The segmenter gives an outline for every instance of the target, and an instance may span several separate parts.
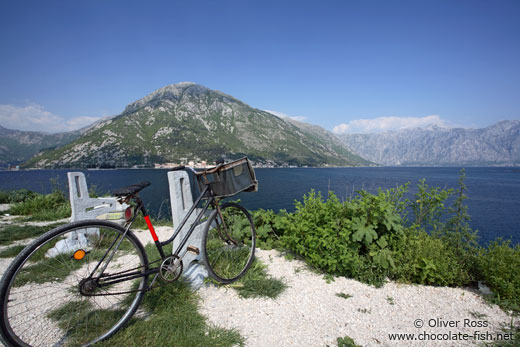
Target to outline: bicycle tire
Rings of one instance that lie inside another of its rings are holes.
[[[103,277],[95,285],[92,279],[84,280],[91,274],[98,275],[111,273],[119,274],[123,271],[137,271],[143,273],[148,270],[148,259],[142,244],[130,230],[121,238],[125,231],[122,227],[112,222],[97,220],[89,220],[67,224],[48,231],[24,248],[7,269],[0,282],[0,299],[2,319],[0,323],[0,331],[2,339],[8,346],[90,345],[109,338],[125,325],[136,311],[142,301],[148,280],[147,276],[102,287]],[[108,252],[108,248],[113,250],[119,245],[115,252]],[[103,255],[113,253],[112,257]]]
[[[207,269],[210,276],[220,283],[227,284],[234,282],[243,276],[249,268],[253,262],[256,242],[256,235],[253,221],[251,216],[245,208],[235,203],[224,203],[220,208],[221,214],[216,208],[210,215],[206,224],[202,242],[203,248],[203,261]]]

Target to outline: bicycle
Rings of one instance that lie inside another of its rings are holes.
[[[244,275],[253,262],[255,247],[255,230],[252,218],[246,209],[234,202],[220,203],[222,198],[234,195],[241,191],[256,191],[257,183],[253,168],[246,157],[225,165],[221,159],[213,169],[197,171],[187,166],[180,166],[173,170],[190,170],[196,178],[201,192],[193,205],[168,240],[160,242],[138,193],[151,183],[144,182],[118,189],[112,193],[121,201],[131,205],[125,210],[126,223],[122,226],[109,221],[89,220],[71,223],[48,231],[24,248],[9,266],[0,283],[0,296],[2,311],[0,330],[1,336],[5,343],[14,346],[41,345],[79,345],[88,346],[111,337],[126,324],[138,309],[146,292],[154,288],[177,280],[182,273],[182,259],[187,252],[198,254],[202,251],[202,259],[211,277],[220,283],[226,284],[234,282]],[[143,216],[159,254],[159,259],[149,262],[146,250],[130,228],[140,212]],[[202,200],[207,200],[177,248],[168,256],[163,248],[174,241]],[[191,245],[184,247],[198,224],[204,220],[206,224],[203,233],[201,249]]]

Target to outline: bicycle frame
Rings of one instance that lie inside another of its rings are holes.
[[[162,259],[166,257],[162,248],[175,240],[193,213],[204,196],[209,190],[209,186],[206,186],[189,210],[175,230],[172,236],[167,241],[160,242],[144,206],[139,198],[137,209],[140,209],[156,246]],[[210,196],[202,209],[199,213],[185,236],[181,241],[176,250],[172,254],[178,257],[180,252],[206,212],[211,204],[213,204],[216,200],[211,194]]]
[[[91,276],[96,272],[99,267],[104,261],[109,253],[112,252],[96,280],[104,279],[102,283],[98,283],[99,287],[108,286],[125,281],[159,273],[159,267],[149,269],[146,272],[134,271],[139,269],[134,269],[121,273],[103,275],[104,270],[108,265],[119,246],[120,243],[137,217],[138,213],[142,213],[150,233],[157,249],[161,257],[161,260],[165,260],[167,257],[164,252],[163,247],[169,244],[175,240],[205,195],[209,190],[209,196],[207,201],[202,209],[199,213],[186,234],[175,251],[172,255],[181,259],[180,253],[202,218],[206,213],[210,205],[218,203],[218,199],[214,197],[208,185],[207,185],[196,200],[175,230],[172,236],[166,241],[160,241],[151,222],[143,202],[136,194],[133,198],[137,204],[134,208],[134,212],[132,217],[127,223],[125,229],[125,233],[119,238],[115,240],[109,248],[107,252],[92,272]],[[153,281],[152,282],[146,290],[152,289]]]

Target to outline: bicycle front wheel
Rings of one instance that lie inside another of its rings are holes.
[[[226,284],[237,280],[244,275],[253,261],[256,241],[255,229],[251,216],[246,209],[239,205],[234,203],[226,203],[213,211],[209,217],[207,222],[203,239],[203,260],[210,276],[219,282]]]
[[[17,256],[4,275],[0,283],[0,299],[2,319],[0,325],[1,336],[8,345],[19,346],[66,346],[89,345],[110,337],[122,327],[134,314],[142,300],[147,283],[148,260],[142,245],[130,231],[124,235],[124,229],[114,223],[102,221],[83,221],[62,226],[48,232],[29,245]]]

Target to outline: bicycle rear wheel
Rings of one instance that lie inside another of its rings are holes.
[[[203,260],[210,276],[219,282],[226,284],[237,280],[244,275],[253,261],[256,241],[255,229],[251,216],[246,209],[239,205],[234,203],[224,203],[219,209],[215,209],[208,219],[205,230],[202,242],[203,246]]]
[[[147,277],[141,275],[148,270],[148,260],[142,245],[130,231],[123,237],[124,229],[114,223],[94,220],[68,224],[49,231],[26,247],[15,259],[4,275],[0,283],[0,299],[2,319],[0,325],[1,338],[9,345],[18,346],[36,346],[63,345],[68,346],[89,345],[110,337],[120,329],[134,314],[142,300],[147,283]],[[135,279],[114,283],[114,277],[126,273],[136,273]]]

